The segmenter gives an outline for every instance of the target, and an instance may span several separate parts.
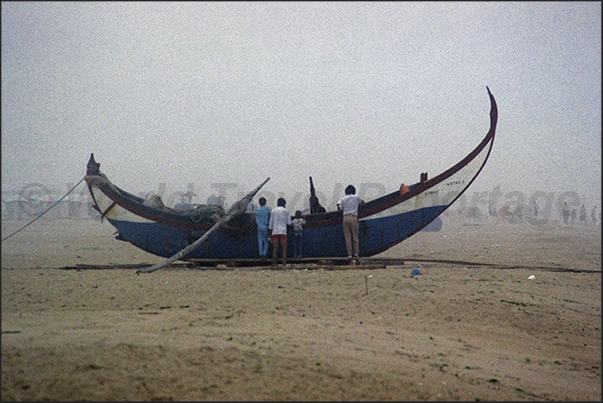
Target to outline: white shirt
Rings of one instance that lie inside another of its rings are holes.
[[[303,230],[303,226],[307,223],[306,222],[303,218],[296,218],[292,220],[292,225],[295,232],[298,232]]]
[[[287,209],[283,207],[278,207],[273,209],[270,216],[269,229],[272,230],[272,235],[287,235],[287,226],[291,225],[292,222],[291,217]]]
[[[358,216],[358,206],[361,204],[362,200],[358,195],[353,194],[349,194],[344,196],[338,203],[343,211],[343,215],[348,215]]]

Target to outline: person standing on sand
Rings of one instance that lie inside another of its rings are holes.
[[[273,249],[272,257],[273,261],[273,265],[276,265],[279,246],[280,243],[282,250],[282,254],[283,264],[286,264],[287,260],[287,229],[292,223],[291,217],[288,210],[285,208],[286,200],[282,197],[277,200],[277,208],[273,209],[270,216],[269,227],[270,235],[272,239]]]
[[[345,188],[345,195],[337,204],[338,210],[343,212],[343,230],[345,239],[348,258],[359,258],[359,240],[358,236],[359,230],[358,217],[358,208],[366,203],[360,197],[355,194],[356,190],[354,186],[350,184]]]
[[[595,204],[591,212],[591,225],[596,226],[597,224],[596,206]]]
[[[256,220],[258,235],[258,243],[259,253],[260,259],[266,259],[268,251],[268,241],[269,231],[268,233],[271,211],[266,205],[266,200],[263,196],[259,200],[260,207],[254,210]]]
[[[574,225],[576,221],[577,217],[577,212],[575,208],[572,208],[571,212],[570,221],[571,225]]]
[[[570,216],[570,210],[568,204],[567,206],[567,202],[565,202],[562,209],[562,214],[563,220],[565,224],[568,224],[568,220]]]

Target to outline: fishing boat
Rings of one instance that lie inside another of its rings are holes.
[[[143,250],[160,257],[173,257],[185,248],[192,249],[180,260],[209,259],[231,260],[242,259],[259,259],[256,222],[254,214],[241,209],[229,215],[218,205],[201,205],[189,210],[181,210],[165,206],[158,196],[144,199],[115,186],[101,170],[92,153],[88,163],[85,179],[94,203],[94,208],[117,229],[116,239],[126,241]],[[360,257],[369,257],[380,253],[407,239],[424,228],[438,217],[466,191],[483,169],[491,152],[495,136],[498,114],[495,98],[486,86],[490,102],[490,129],[480,143],[460,161],[440,174],[429,178],[427,173],[421,173],[419,182],[409,184],[402,184],[399,189],[366,202],[358,211]],[[342,226],[342,212],[311,208],[305,217],[306,223],[303,238],[303,258],[347,257]],[[311,177],[312,195],[310,199],[311,205],[316,206],[317,202]],[[248,194],[247,201],[253,197],[267,180]],[[202,236],[204,242],[197,247],[196,243]],[[214,225],[219,222],[219,229]]]

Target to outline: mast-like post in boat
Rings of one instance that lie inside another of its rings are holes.
[[[327,210],[322,206],[320,205],[319,200],[316,194],[313,182],[312,177],[309,177],[310,185],[310,192],[311,194],[309,199],[310,209],[310,214],[313,214],[325,212]]]

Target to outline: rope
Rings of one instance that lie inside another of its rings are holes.
[[[54,207],[60,202],[68,195],[79,186],[79,184],[83,182],[85,178],[82,178],[79,182],[60,199],[42,213],[27,224],[18,230],[9,235],[1,240],[2,242],[16,234],[30,225],[45,214]]]

